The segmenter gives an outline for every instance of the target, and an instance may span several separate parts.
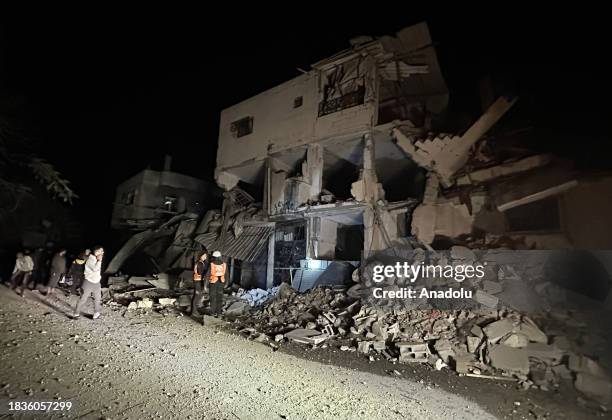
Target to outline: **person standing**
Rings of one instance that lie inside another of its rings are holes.
[[[222,259],[221,251],[214,251],[212,255],[213,256],[209,270],[209,291],[210,309],[211,315],[220,315],[223,304],[223,289],[225,281],[226,264]]]
[[[51,264],[50,277],[47,285],[47,289],[46,296],[52,296],[61,278],[66,272],[66,249],[60,249],[53,257]]]
[[[206,274],[208,273],[209,268],[208,253],[205,249],[201,254],[194,266],[193,273],[193,277],[194,289],[193,296],[191,304],[191,315],[195,316],[199,315],[198,306],[202,303],[203,290],[203,286],[205,279]]]
[[[101,305],[101,268],[104,251],[102,247],[95,247],[85,263],[84,272],[84,279],[82,287],[82,293],[74,312],[73,317],[77,319],[80,315],[81,309],[91,295],[93,295],[94,303],[94,310],[93,319],[97,319],[100,317]]]
[[[11,279],[12,281],[12,286],[13,290],[17,291],[18,286],[21,286],[19,292],[20,296],[24,297],[24,291],[28,284],[31,278],[34,267],[33,261],[27,251],[24,253],[18,251],[15,265]]]
[[[89,248],[83,252],[76,258],[73,261],[70,267],[69,271],[72,281],[71,289],[70,290],[72,294],[77,294],[77,292],[81,287],[84,280],[84,276],[85,264],[87,260],[90,253]]]

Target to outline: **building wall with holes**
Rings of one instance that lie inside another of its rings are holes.
[[[365,99],[363,104],[319,116],[319,105],[323,99],[327,76],[324,72],[313,70],[309,72],[222,111],[220,121],[217,157],[217,171],[227,171],[231,173],[231,168],[249,162],[265,159],[268,154],[365,129],[375,124],[375,117],[377,109],[376,99],[375,70],[374,64],[366,61],[364,73],[360,76],[365,92]],[[232,124],[246,118],[252,118],[252,133],[240,136],[236,129],[232,130]]]

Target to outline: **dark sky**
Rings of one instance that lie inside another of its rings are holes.
[[[542,123],[557,131],[605,136],[600,141],[609,142],[610,67],[605,56],[609,53],[607,27],[592,20],[539,17],[528,20],[496,12],[487,17],[462,18],[448,13],[394,11],[330,15],[324,14],[299,21],[293,13],[290,18],[273,17],[266,21],[254,17],[242,23],[230,15],[210,15],[205,19],[102,21],[49,20],[5,23],[0,30],[0,90],[25,100],[23,111],[42,144],[39,152],[53,162],[71,181],[81,198],[75,207],[80,216],[85,218],[88,239],[107,238],[115,185],[146,167],[161,168],[165,152],[174,155],[173,169],[211,180],[214,167],[220,110],[298,75],[297,67],[307,69],[310,64],[347,47],[352,36],[392,34],[403,27],[426,19],[438,49],[439,59],[451,93],[451,107],[473,110],[478,105],[477,81],[486,74],[494,74],[521,93],[528,92],[526,103]]]

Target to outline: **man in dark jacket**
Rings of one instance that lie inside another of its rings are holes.
[[[46,296],[52,296],[61,278],[66,272],[66,249],[62,249],[54,255],[51,264],[50,275],[47,287],[47,291]]]
[[[73,294],[77,294],[77,291],[80,291],[84,278],[85,263],[90,253],[89,248],[83,252],[73,261],[69,270],[69,274],[72,280],[71,293]]]
[[[198,306],[202,303],[203,291],[203,285],[205,284],[206,278],[205,277],[209,269],[208,253],[205,249],[201,254],[194,266],[193,275],[194,291],[191,306],[191,315],[195,316],[199,315]]]

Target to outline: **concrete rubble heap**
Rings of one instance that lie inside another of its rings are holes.
[[[276,290],[276,297],[258,307],[252,308],[248,316],[241,317],[237,324],[241,331],[262,342],[267,341],[274,347],[284,341],[310,345],[314,348],[334,347],[367,355],[372,360],[383,358],[394,363],[424,363],[437,369],[448,368],[462,375],[513,380],[526,389],[553,390],[563,381],[573,381],[576,389],[586,396],[602,404],[610,404],[612,382],[609,375],[597,362],[579,353],[579,344],[570,341],[570,335],[549,336],[530,318],[512,310],[479,309],[450,311],[406,309],[400,310],[375,308],[362,303],[361,299],[349,297],[345,288],[318,287],[299,294],[286,283]],[[559,333],[558,326],[554,326],[555,335]]]

